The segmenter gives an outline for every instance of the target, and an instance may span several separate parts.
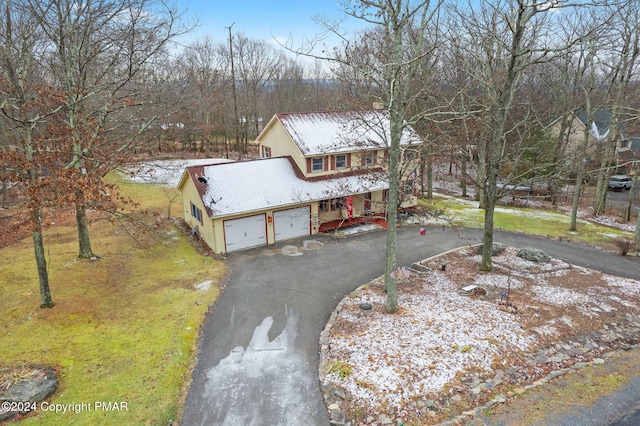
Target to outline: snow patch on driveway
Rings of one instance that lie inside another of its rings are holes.
[[[310,389],[319,385],[314,379],[314,372],[304,360],[303,353],[294,347],[298,331],[298,319],[289,311],[284,331],[270,342],[268,335],[274,321],[270,316],[264,319],[260,325],[256,327],[248,347],[237,346],[216,366],[206,373],[207,381],[203,398],[208,402],[207,416],[203,419],[206,423],[227,426],[246,425],[250,426],[283,424],[305,424],[314,414],[309,401],[305,400],[303,396],[311,394]]]

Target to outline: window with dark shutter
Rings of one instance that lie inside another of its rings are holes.
[[[326,170],[326,165],[323,157],[316,157],[311,159],[311,172],[321,172]]]

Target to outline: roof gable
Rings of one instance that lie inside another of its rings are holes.
[[[338,152],[344,152],[371,149],[382,149],[388,146],[390,139],[388,112],[380,110],[373,110],[361,112],[319,112],[297,113],[280,113],[275,115],[293,141],[304,156],[317,155]],[[401,141],[401,145],[408,145],[421,143],[421,139],[410,126],[406,124]]]
[[[593,112],[592,121],[589,130],[593,137],[599,141],[604,140],[608,135],[612,125],[612,113],[610,110],[600,109]],[[576,114],[576,118],[585,126],[587,126],[587,114],[585,110],[579,110]],[[626,136],[624,126],[621,122],[620,127],[620,137],[625,140]]]

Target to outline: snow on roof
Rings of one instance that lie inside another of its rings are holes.
[[[608,135],[611,129],[614,124],[612,118],[612,111],[602,109],[600,110],[596,110],[591,118],[591,125],[589,131],[596,140],[603,141]],[[576,116],[583,125],[587,126],[587,114],[585,110],[579,110]],[[618,124],[621,138],[626,140],[626,133],[624,123]]]
[[[276,115],[297,146],[304,155],[314,155],[332,152],[342,152],[366,149],[385,148],[390,140],[388,111],[373,110],[362,112],[319,112],[297,113],[281,113]],[[401,145],[420,144],[420,138],[410,126],[406,125],[401,141]]]
[[[129,172],[134,174],[130,177],[126,176],[131,181],[142,183],[148,183],[172,186],[175,187],[178,183],[186,167],[207,164],[209,165],[219,163],[230,162],[234,160],[218,158],[207,158],[205,159],[189,159],[167,160],[156,160],[138,163],[128,168]]]
[[[366,175],[337,177],[314,181],[308,181],[298,177],[290,160],[285,157],[272,158],[205,166],[203,172],[207,185],[203,198],[204,205],[211,209],[213,217],[225,216],[293,205],[308,202],[380,190],[388,188],[387,180],[380,176]]]

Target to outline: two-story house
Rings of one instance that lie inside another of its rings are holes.
[[[630,149],[629,139],[623,123],[613,123],[611,111],[603,109],[595,111],[589,121],[585,110],[580,110],[574,111],[570,117],[572,120],[564,130],[565,134],[561,136],[565,142],[565,155],[569,158],[576,155],[582,155],[584,150],[587,160],[595,161],[601,158],[604,145],[615,125],[616,135],[614,152],[618,156],[626,151]],[[559,136],[563,126],[562,121],[565,117],[561,117],[552,122],[548,127],[550,133],[557,137]],[[587,141],[585,146],[585,131],[587,136]],[[582,165],[582,157],[579,160]]]
[[[385,220],[387,182],[386,175],[387,148],[389,137],[389,120],[386,112],[377,110],[364,112],[320,112],[276,114],[256,139],[262,158],[257,160],[189,167],[185,171],[177,187],[182,191],[185,219],[216,253],[224,253],[309,235],[366,220]],[[402,138],[404,164],[411,164],[421,140],[417,134],[407,125]],[[417,199],[411,192],[413,185],[409,184],[402,199],[401,208],[415,206]],[[405,178],[416,177],[414,165],[406,168]]]

